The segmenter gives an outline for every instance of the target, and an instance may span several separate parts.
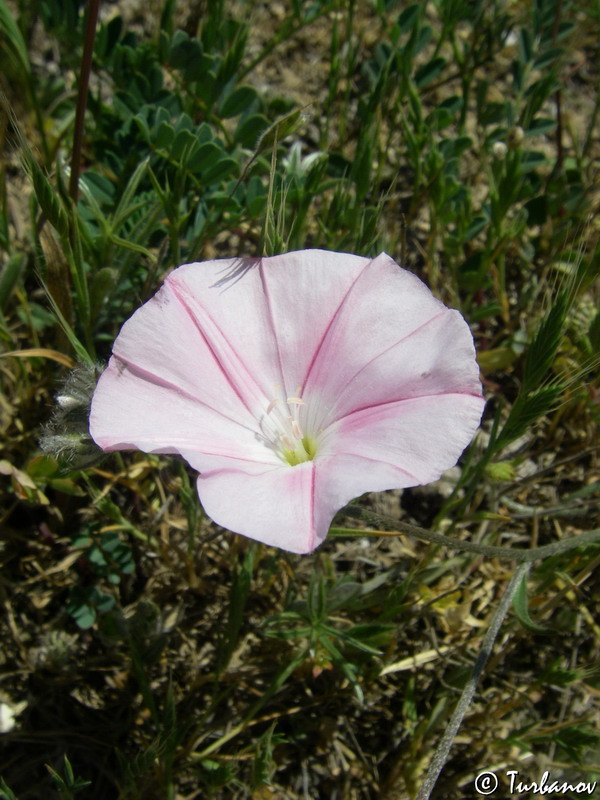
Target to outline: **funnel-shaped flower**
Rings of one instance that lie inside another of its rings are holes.
[[[306,250],[263,259],[222,260],[184,265],[172,272],[156,295],[127,320],[115,342],[112,357],[99,382],[92,401],[89,431],[103,450],[136,449],[154,453],[179,453],[199,472],[198,493],[208,516],[228,529],[296,553],[308,553],[323,541],[335,512],[359,494],[433,482],[456,461],[479,425],[483,403],[471,332],[460,314],[439,302],[419,279],[383,254],[374,259],[317,250]]]

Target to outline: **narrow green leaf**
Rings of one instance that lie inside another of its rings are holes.
[[[61,236],[65,237],[68,233],[68,220],[66,212],[57,191],[51,184],[44,171],[37,162],[31,153],[26,151],[25,154],[25,167],[31,178],[36,198],[43,212],[50,223]]]
[[[13,793],[9,786],[7,785],[2,777],[0,777],[0,800],[18,800],[17,796]]]
[[[555,119],[544,117],[540,117],[533,119],[525,132],[526,137],[536,136],[551,132],[556,128],[557,122]]]
[[[244,612],[252,581],[253,571],[253,549],[252,544],[248,550],[241,567],[233,576],[230,591],[228,619],[224,629],[222,638],[219,643],[217,659],[218,667],[218,672],[223,671],[227,666],[238,643],[240,630],[243,622]]]
[[[567,292],[563,290],[555,299],[550,309],[542,321],[539,328],[532,341],[527,353],[524,369],[522,392],[528,392],[537,389],[555,359],[560,343],[567,313],[569,306],[569,301]]]
[[[94,274],[90,288],[90,295],[91,317],[92,321],[96,320],[101,309],[103,303],[110,290],[116,286],[118,278],[118,271],[110,267],[103,267]]]
[[[93,352],[93,347],[90,336],[91,332],[89,327],[90,321],[90,306],[89,291],[81,237],[81,232],[84,228],[83,219],[78,215],[72,228],[71,233],[72,248],[67,249],[66,253],[71,272],[75,294],[76,309],[79,315],[79,322],[83,327],[86,337],[86,343]]]
[[[64,771],[69,785],[72,785],[74,781],[74,775],[72,767],[65,753],[64,758]]]
[[[500,450],[524,434],[531,425],[540,417],[547,413],[555,404],[562,390],[561,386],[551,385],[542,388],[530,395],[521,393],[516,400],[502,429],[500,434],[493,447],[494,452]]]
[[[595,316],[590,325],[588,335],[592,349],[592,351],[596,354],[600,353],[600,311],[598,311]]]
[[[88,204],[90,209],[101,228],[106,234],[110,229],[110,225],[108,220],[101,208],[97,200],[93,191],[86,181],[82,177],[79,181],[79,188],[82,194],[85,198]]]
[[[526,28],[522,28],[519,33],[519,58],[522,64],[527,64],[532,58],[533,51],[532,48],[531,36],[529,32]]]
[[[313,570],[311,574],[308,589],[306,593],[305,610],[301,612],[310,620],[313,625],[320,624],[322,620],[326,618],[327,597],[327,593],[324,576]]]
[[[110,206],[114,205],[115,186],[108,178],[101,174],[92,170],[86,170],[79,180],[87,185],[99,204],[106,206]]]
[[[125,249],[142,254],[152,262],[155,262],[156,258],[154,254],[146,248],[134,242],[112,234],[110,237],[111,242]]]
[[[533,63],[534,68],[542,70],[544,69],[548,69],[552,63],[562,56],[564,52],[564,48],[551,48],[539,54],[535,59]]]
[[[44,281],[38,276],[52,309],[52,310],[75,352],[77,359],[90,366],[94,366],[94,361],[83,344],[79,340],[66,320]]]
[[[137,126],[145,141],[148,145],[152,146],[152,138],[149,127],[147,121],[141,114],[138,114],[132,118],[132,122]],[[124,114],[124,116],[128,116],[128,114]],[[127,108],[127,113],[129,110]]]
[[[148,168],[148,173],[154,189],[159,199],[164,210],[167,210],[168,206],[168,195],[166,190],[165,192],[165,187],[163,187],[151,167]],[[166,188],[168,191],[168,184]]]
[[[0,0],[0,30],[4,35],[12,51],[17,58],[20,67],[28,77],[31,73],[31,68],[26,45],[20,30],[11,13],[6,0]]]
[[[331,591],[327,599],[327,609],[329,613],[343,608],[353,600],[360,596],[361,592],[361,584],[354,582],[346,582],[337,584]]]
[[[524,172],[529,172],[543,165],[547,164],[549,160],[545,153],[538,151],[524,151],[523,154],[521,164],[521,170]]]
[[[475,216],[471,221],[468,226],[464,237],[464,241],[469,241],[479,234],[486,226],[489,222],[488,218],[484,216]]]
[[[423,25],[420,29],[417,24],[413,30],[413,34],[411,37],[411,41],[407,47],[409,54],[412,47],[411,60],[425,48],[433,38],[433,29],[431,25]]]
[[[352,178],[354,179],[358,199],[362,202],[371,188],[371,175],[372,155],[371,142],[369,138],[365,137],[360,144],[354,162],[352,170]]]
[[[15,253],[9,257],[0,274],[0,310],[4,310],[11,294],[18,282],[22,272],[23,266],[25,262],[25,257],[23,253]]]
[[[542,633],[548,633],[549,629],[544,626],[537,623],[531,618],[528,608],[527,579],[525,576],[517,587],[512,599],[512,603],[516,614],[519,620],[524,627],[533,632]]]

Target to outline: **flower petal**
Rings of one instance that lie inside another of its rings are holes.
[[[238,386],[246,376],[244,372],[232,376],[233,369],[219,360],[210,339],[206,337],[173,290],[169,277],[163,287],[124,324],[113,346],[113,354],[122,362],[143,371],[147,380],[159,383],[167,383],[192,397],[201,397],[204,403],[231,416],[242,417],[248,422],[252,417],[244,394]]]
[[[444,471],[454,465],[472,437],[479,424],[484,404],[484,398],[467,394],[446,393],[397,401],[362,409],[342,418],[328,428],[322,439],[319,451],[325,456],[352,455],[371,460],[375,472],[380,464],[390,466],[405,473],[410,482],[402,481],[386,488],[395,488],[423,484],[437,480]],[[363,491],[375,491],[369,484],[370,476],[366,475]]]
[[[413,485],[417,482],[414,477],[395,465],[360,455],[342,453],[330,455],[292,467],[282,467],[271,469],[239,462],[230,461],[228,466],[205,472],[198,478],[197,488],[202,505],[210,518],[223,527],[269,545],[276,546],[294,553],[309,553],[325,540],[334,515],[353,498],[367,491],[377,491]]]
[[[265,315],[277,344],[277,354],[286,396],[295,395],[304,385],[316,352],[339,308],[361,274],[370,263],[369,259],[349,254],[317,250],[305,250],[263,259],[261,263],[262,284],[265,298]]]
[[[202,469],[214,463],[214,456],[250,460],[274,465],[279,463],[275,455],[264,446],[257,436],[254,426],[243,424],[245,410],[236,409],[237,417],[229,417],[225,411],[215,410],[181,388],[138,367],[126,364],[114,355],[102,376],[94,393],[90,415],[90,433],[98,445],[106,450],[130,449],[135,448],[145,452],[164,453],[182,453],[196,469]],[[226,398],[223,398],[223,409],[227,408]],[[188,457],[188,451],[196,457]]]
[[[218,261],[186,265],[172,272],[167,280],[211,343],[217,355],[224,363],[233,364],[232,372],[247,371],[269,401],[278,394],[277,387],[281,386],[286,396],[296,395],[308,372],[314,353],[339,305],[361,272],[371,262],[362,257],[319,250],[305,250],[267,258],[232,261]]]
[[[101,377],[93,397],[90,418],[90,432],[95,441],[105,449],[137,448],[147,452],[180,452],[183,447],[208,455],[217,454],[276,464],[278,458],[260,441],[257,410],[266,406],[268,401],[244,365],[238,362],[236,351],[227,350],[227,344],[212,339],[182,301],[174,280],[167,279],[163,287],[125,323],[114,344],[112,361]],[[222,270],[237,264],[236,260],[193,265],[212,284]],[[257,262],[242,262],[249,267]]]
[[[306,462],[295,467],[284,466],[267,470],[255,468],[248,469],[248,465],[232,463],[230,468],[204,472],[199,476],[197,485],[199,497],[208,516],[223,527],[269,545],[273,545],[295,553],[307,553],[314,549],[326,535],[329,523],[322,520],[322,509],[317,520],[315,516],[314,484],[315,462]],[[321,535],[318,539],[317,524]]]
[[[219,365],[229,384],[225,397],[233,390],[247,408],[256,416],[266,407],[280,378],[277,363],[276,343],[264,317],[265,300],[259,270],[260,260],[254,259],[215,261],[185,265],[170,273],[165,282],[195,329],[197,337],[206,342],[214,362]],[[242,278],[223,282],[223,278],[234,267],[243,271]]]
[[[469,327],[457,311],[446,309],[398,341],[393,341],[387,350],[375,356],[361,367],[346,386],[329,405],[329,418],[334,420],[358,410],[399,400],[445,394],[468,394],[481,398],[481,386],[473,341]]]
[[[377,379],[378,364],[360,382],[360,376],[367,366],[383,356],[394,346],[416,336],[439,316],[449,313],[446,308],[414,274],[400,268],[387,254],[382,254],[365,266],[338,309],[318,347],[306,381],[305,397],[314,395],[319,397],[323,408],[315,410],[314,427],[325,427],[338,416],[365,405],[364,390],[374,392],[373,402],[380,394],[383,402],[389,399],[390,392],[402,391],[402,374],[390,377],[384,384]],[[463,322],[470,343],[472,361],[472,341],[467,325]]]

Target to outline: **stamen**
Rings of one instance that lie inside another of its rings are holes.
[[[304,435],[300,426],[296,420],[292,420],[291,422],[292,430],[296,438],[299,440],[303,439]]]
[[[282,386],[276,386],[276,395],[268,404],[266,411],[259,420],[260,430],[260,435],[267,447],[274,452],[284,461],[292,467],[313,459],[316,455],[317,447],[315,439],[310,435],[305,435],[300,419],[302,413],[299,407],[307,405],[301,396],[302,386],[297,387],[297,395],[286,397],[282,392]]]

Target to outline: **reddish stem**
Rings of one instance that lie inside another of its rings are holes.
[[[76,204],[78,195],[78,184],[81,166],[81,157],[85,114],[87,103],[89,81],[93,56],[93,51],[100,0],[90,0],[88,11],[86,31],[79,83],[74,132],[69,189],[69,195]]]

